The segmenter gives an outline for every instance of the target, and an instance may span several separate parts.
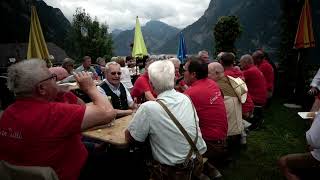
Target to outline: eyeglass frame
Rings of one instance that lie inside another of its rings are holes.
[[[57,80],[57,75],[53,73],[50,75],[51,76],[38,82],[37,84],[39,84],[48,80],[50,80],[54,78],[56,82]]]
[[[121,76],[122,72],[110,72],[111,75],[115,75],[118,74],[116,75]]]

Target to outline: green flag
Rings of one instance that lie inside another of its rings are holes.
[[[141,30],[140,24],[137,15],[136,21],[135,32],[134,39],[134,43],[132,51],[132,57],[141,57],[148,54],[143,37]]]

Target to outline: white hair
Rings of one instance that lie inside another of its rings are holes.
[[[17,96],[28,96],[32,95],[34,89],[37,84],[42,80],[46,78],[50,72],[46,66],[46,62],[44,60],[36,59],[31,59],[29,60],[24,60],[13,65],[8,68],[8,75],[7,86],[9,90],[13,91],[16,95]]]
[[[116,65],[120,67],[120,64],[114,61],[110,61],[112,62],[108,62],[105,67],[105,72],[108,72],[110,68],[110,65]]]
[[[179,59],[175,58],[170,58],[169,60],[175,65],[179,65],[180,67],[180,63],[181,64]]]
[[[148,71],[149,78],[155,91],[159,94],[167,90],[170,90],[174,88],[174,84],[175,72],[174,66],[172,62],[168,60],[165,60],[161,61],[157,61],[153,63],[149,66]]]

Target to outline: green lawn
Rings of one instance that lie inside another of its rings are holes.
[[[283,179],[277,166],[277,161],[279,157],[285,154],[292,153],[305,152],[306,150],[305,138],[304,134],[308,127],[307,123],[297,115],[298,110],[285,108],[279,99],[275,99],[272,104],[265,112],[265,121],[262,129],[255,131],[251,131],[247,140],[248,144],[246,150],[243,150],[237,160],[232,163],[227,167],[221,170],[223,175],[223,180],[272,180]]]

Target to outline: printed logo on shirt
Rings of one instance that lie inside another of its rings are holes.
[[[213,93],[215,94],[210,98],[210,104],[212,104],[221,96],[221,92],[219,91],[217,92]]]
[[[21,131],[15,131],[10,128],[5,129],[5,128],[1,129],[0,130],[0,136],[12,138],[17,139],[21,139],[23,138],[22,135]]]

